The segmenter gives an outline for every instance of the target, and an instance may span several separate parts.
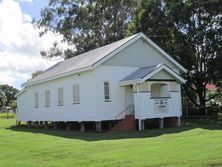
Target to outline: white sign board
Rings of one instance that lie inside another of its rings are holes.
[[[159,113],[163,113],[168,112],[168,103],[167,99],[157,99],[155,100],[154,101],[154,108],[155,112]]]

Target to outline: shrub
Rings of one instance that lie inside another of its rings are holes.
[[[1,114],[0,115],[0,119],[4,119],[15,118],[15,114],[10,113],[6,114],[8,113],[3,113]]]

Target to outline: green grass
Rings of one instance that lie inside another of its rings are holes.
[[[222,166],[222,121],[215,119],[197,119],[185,120],[185,124],[179,128],[172,128],[161,130],[147,130],[142,132],[108,133],[83,133],[70,131],[38,129],[36,128],[30,129],[26,127],[18,127],[12,126],[16,123],[14,119],[0,119],[0,167],[28,167],[39,166],[43,167],[48,166],[52,167],[63,166],[92,166],[96,167],[101,166],[107,167],[124,166],[168,166],[172,167],[183,166]]]

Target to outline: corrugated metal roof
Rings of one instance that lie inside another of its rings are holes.
[[[126,81],[137,80],[142,79],[149,74],[154,71],[163,64],[159,64],[157,65],[150,66],[144,67],[142,67],[137,70],[133,72],[132,73],[121,80],[119,81],[122,82]]]
[[[139,34],[137,34],[129,37],[118,41],[104,46],[90,51],[84,53],[74,57],[60,62],[49,68],[42,73],[31,79],[26,82],[25,84],[28,84],[40,81],[47,79],[67,73],[78,70],[84,68],[92,66],[96,63],[101,60],[124,44]]]

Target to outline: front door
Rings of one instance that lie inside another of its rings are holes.
[[[125,108],[129,107],[130,105],[134,104],[133,93],[133,89],[130,85],[126,85],[128,86],[125,86]]]

